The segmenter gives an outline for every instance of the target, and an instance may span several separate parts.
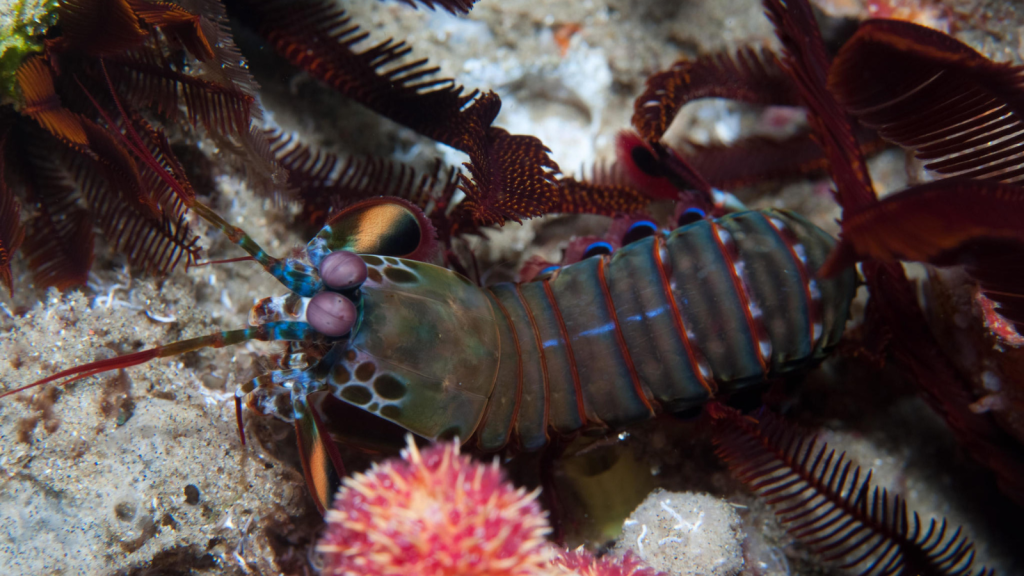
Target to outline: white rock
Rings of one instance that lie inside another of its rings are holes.
[[[701,575],[706,576],[734,576],[744,567],[744,561],[741,544],[743,539],[740,518],[730,504],[711,495],[698,493],[675,493],[657,489],[648,496],[626,521],[616,549],[623,551],[632,550],[653,568],[675,576]]]

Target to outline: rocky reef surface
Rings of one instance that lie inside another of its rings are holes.
[[[0,400],[0,564],[7,574],[312,574],[318,562],[311,548],[323,524],[306,492],[288,426],[246,413],[249,446],[241,447],[232,402],[235,387],[280,346],[255,344],[203,351]],[[344,7],[376,39],[401,38],[466,87],[497,90],[505,103],[496,123],[514,133],[538,135],[566,173],[611,157],[615,131],[628,126],[633,101],[646,77],[679,57],[776,42],[757,0],[578,0],[481,0],[467,18],[411,8],[401,3],[351,0]],[[830,573],[787,537],[769,510],[734,481],[713,456],[709,434],[695,422],[657,420],[555,466],[556,499],[574,521],[561,525],[568,543],[618,551],[638,545],[643,509],[623,523],[654,487],[688,493],[686,504],[668,506],[692,525],[716,513],[724,561],[716,572],[699,571],[692,533],[672,554],[683,559],[669,573],[778,575]],[[14,260],[16,294],[0,294],[0,383],[8,390],[70,366],[171,341],[243,326],[253,301],[283,289],[251,262],[195,268],[157,279],[134,272],[100,246],[90,285],[63,293],[35,289],[23,259]],[[966,529],[978,547],[978,562],[1006,574],[1024,573],[1024,558],[1010,547],[1005,529],[1015,512],[923,403],[891,372],[881,377],[839,356],[806,377],[798,411],[804,423],[821,428],[828,442],[875,471],[875,482],[901,492],[924,518],[945,517]],[[269,120],[311,142],[340,152],[392,156],[424,166],[439,155],[454,165],[465,159],[351,104],[262,50],[250,32],[235,33],[258,81]],[[219,172],[216,149],[182,136],[182,143],[202,149],[195,157],[211,186],[199,192],[232,223],[247,229],[268,251],[279,255],[304,244],[312,232],[294,223],[294,211],[255,196],[236,175]],[[554,260],[571,235],[602,231],[606,218],[544,218],[523,226],[511,224],[474,244],[491,281],[511,279],[520,262],[538,252]],[[1023,15],[993,1],[970,13],[965,3],[892,2],[910,10],[938,9],[959,37],[996,59],[1020,61]],[[726,142],[761,129],[760,112],[717,100],[687,107],[671,129],[701,142]],[[749,205],[794,207],[834,233],[838,211],[820,179],[739,190]],[[881,188],[898,190],[907,180],[903,153],[889,150],[871,161]],[[824,12],[838,18],[866,18],[875,2],[820,2]],[[201,233],[210,259],[236,257],[239,252],[214,230]],[[659,505],[669,497],[658,492],[654,523],[681,523]]]

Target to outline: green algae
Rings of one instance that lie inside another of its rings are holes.
[[[15,72],[28,54],[41,52],[43,48],[43,35],[48,27],[55,23],[58,0],[0,0],[0,105],[13,101],[15,94]]]

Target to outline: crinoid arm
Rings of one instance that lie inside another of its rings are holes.
[[[346,158],[300,141],[296,136],[276,130],[265,131],[273,158],[288,171],[288,183],[295,189],[297,197],[302,201],[305,218],[315,224],[323,224],[328,218],[358,202],[381,196],[397,197],[418,207],[431,222],[442,239],[448,238],[454,221],[447,214],[459,182],[456,168],[443,168],[440,161],[436,162],[433,171],[423,172],[393,160],[352,156]]]
[[[884,262],[901,260],[923,262],[941,266],[962,265],[990,299],[999,303],[998,312],[1014,323],[1019,331],[1024,331],[1024,226],[1024,188],[1014,184],[953,178],[917,186],[890,196],[875,204],[844,214],[842,239],[821,271],[823,275],[832,274],[859,260],[872,259]]]
[[[952,529],[945,520],[923,523],[917,513],[908,511],[905,499],[872,484],[870,470],[866,474],[843,453],[837,453],[821,440],[794,427],[764,408],[750,417],[717,404],[710,407],[714,418],[716,451],[736,477],[774,509],[780,522],[792,536],[825,559],[863,576],[927,575],[932,576],[987,576],[994,573],[984,569],[973,571],[974,545],[960,528]]]
[[[836,167],[843,177],[861,182],[852,186],[861,190],[856,196],[869,201],[870,182],[856,162],[861,162],[857,150],[868,153],[881,148],[879,140],[873,131],[857,127],[852,132],[844,114],[825,89],[824,84],[828,61],[812,14],[796,3],[767,2],[766,7],[785,49],[781,56],[767,49],[744,48],[735,53],[718,53],[677,62],[670,69],[649,77],[644,93],[635,100],[632,125],[646,142],[659,143],[683,105],[704,98],[715,97],[762,105],[809,107],[810,121],[819,136],[824,134],[824,143],[807,132],[781,142],[755,137],[724,145],[701,145],[689,143],[693,150],[677,156],[677,172],[697,190],[708,184],[723,189],[752,184],[767,179],[804,175],[825,169],[830,162],[842,158],[848,167]]]
[[[27,59],[17,70],[16,77],[24,102],[21,113],[32,118],[44,129],[68,145],[74,147],[85,147],[88,143],[88,136],[82,124],[82,118],[65,108],[56,92],[52,68],[44,56],[34,56]]]
[[[652,200],[622,178],[616,178],[614,174],[616,169],[614,165],[608,168],[597,166],[593,167],[590,178],[578,179],[566,175],[558,179],[558,202],[554,211],[561,213],[597,214],[609,216],[640,214],[644,213]]]
[[[760,136],[747,137],[728,144],[717,144],[703,145],[687,142],[686,160],[716,188],[724,190],[733,190],[767,181],[815,175],[826,172],[829,165],[824,151],[812,133],[804,132],[782,139]],[[886,144],[875,131],[856,125],[853,131],[863,154],[867,155],[880,151]]]
[[[153,2],[146,0],[127,0],[128,4],[138,17],[153,27],[161,29],[168,37],[172,38],[181,45],[200,62],[205,62],[215,58],[214,49],[203,31],[202,20],[200,16],[170,2]]]
[[[849,117],[826,87],[829,59],[810,5],[805,1],[763,0],[767,16],[775,26],[776,33],[784,48],[782,65],[797,84],[801,100],[808,109],[808,119],[824,150],[835,187],[836,199],[845,210],[875,202],[876,198],[869,173]]]
[[[184,209],[194,194],[161,128],[182,119],[204,130],[221,151],[244,163],[252,187],[268,196],[285,191],[283,170],[262,152],[269,147],[261,131],[251,129],[251,120],[260,116],[255,83],[245,70],[245,62],[231,38],[224,9],[218,0],[200,0],[187,7],[169,2],[138,0],[67,0],[52,4],[56,24],[39,41],[46,49],[17,63],[18,112],[17,146],[7,146],[5,184],[24,192],[27,205],[39,206],[29,216],[24,247],[37,285],[64,287],[83,283],[92,261],[93,229],[98,227],[114,250],[126,254],[131,265],[155,274],[166,274],[183,260],[190,265],[198,255],[198,242],[184,218]],[[140,145],[149,149],[156,162],[177,179],[178,186],[167,186],[146,161],[139,162],[114,133],[130,126],[141,135]],[[22,126],[33,120],[42,130],[22,130]],[[4,250],[9,250],[15,237],[7,233]],[[48,147],[48,157],[40,158],[37,151]]]
[[[13,285],[10,264],[12,255],[20,246],[24,237],[24,232],[18,221],[18,214],[20,210],[20,205],[6,185],[0,183],[0,280],[7,288],[9,292],[13,293]]]
[[[744,48],[735,53],[717,53],[700,57],[694,60],[684,59],[675,63],[669,70],[652,75],[647,81],[644,93],[635,100],[632,125],[645,140],[653,142],[660,140],[681,108],[687,103],[698,99],[712,97],[727,98],[755,104],[796,106],[801,103],[790,79],[781,66],[777,55],[766,49]]]
[[[949,179],[915,186],[884,199],[880,203],[843,213],[843,239],[824,271],[830,273],[855,261],[871,258],[885,262],[908,260],[941,265],[963,265],[989,298],[999,303],[999,313],[1024,329],[1024,233],[1021,228],[1024,189],[1019,188],[1024,174],[1024,68],[993,62],[959,41],[928,28],[896,20],[877,20],[864,23],[838,54],[829,71],[828,86],[842,105],[865,124],[877,128],[882,137],[911,149],[927,168]]]
[[[74,58],[82,56],[102,58],[110,75],[135,106],[154,106],[162,114],[173,121],[183,107],[191,124],[202,123],[210,132],[243,135],[249,130],[250,118],[255,108],[255,98],[222,74],[211,75],[225,83],[189,75],[170,66],[167,52],[153,39],[152,29],[159,29],[175,43],[182,46],[201,63],[217,68],[237,66],[237,59],[228,63],[223,59],[232,55],[221,47],[225,40],[218,35],[213,43],[204,27],[212,34],[219,31],[204,21],[201,16],[169,2],[151,2],[139,0],[115,0],[107,2],[92,0],[71,0],[61,3],[58,11],[61,34],[49,46],[53,63],[72,67],[87,85],[103,81],[88,70],[77,70]]]
[[[313,267],[295,258],[278,259],[269,255],[243,230],[230,224],[214,211],[197,200],[183,174],[183,170],[178,162],[161,162],[153,147],[159,152],[161,142],[166,142],[146,130],[146,124],[137,126],[131,120],[136,117],[130,114],[120,100],[109,76],[101,62],[105,78],[116,108],[125,121],[123,125],[124,131],[112,130],[103,132],[126,157],[129,152],[151,172],[155,181],[160,181],[189,208],[196,214],[224,233],[229,240],[240,247],[290,290],[308,298],[316,295],[322,285]],[[117,126],[113,117],[101,107],[94,96],[83,86],[83,91],[96,107],[98,113],[109,126]]]
[[[107,56],[135,48],[144,42],[148,34],[141,26],[137,15],[126,0],[115,0],[101,3],[94,0],[67,0],[58,4],[58,22],[61,28],[61,35],[49,43],[48,49],[59,51],[69,51],[99,56]]]
[[[154,161],[152,165],[137,164],[112,131],[63,107],[54,89],[52,69],[45,59],[36,56],[18,69],[18,79],[33,104],[23,112],[40,125],[42,131],[19,122],[18,137],[28,142],[27,146],[6,148],[5,156],[18,160],[20,180],[34,200],[42,203],[40,214],[30,221],[29,257],[36,279],[45,285],[68,286],[82,281],[91,261],[92,223],[96,224],[118,250],[128,255],[130,262],[154,273],[166,273],[184,257],[190,262],[196,257],[197,241],[184,221],[182,207],[194,194],[186,184],[164,185],[157,172],[171,170],[183,181],[182,170],[170,150],[166,138],[137,115],[126,116],[125,126],[135,123],[142,136],[138,144]],[[89,209],[83,211],[79,197]],[[108,117],[108,126],[114,126]]]
[[[10,264],[13,254],[19,249],[24,237],[24,231],[20,222],[20,204],[14,196],[13,192],[6,183],[4,153],[13,124],[13,120],[0,110],[0,282],[6,285],[9,292],[13,293],[13,285]]]
[[[925,168],[945,175],[1016,183],[1024,174],[1024,68],[992,61],[950,36],[909,22],[893,20],[873,20],[864,23],[838,53],[829,71],[828,85],[842,106],[868,126],[877,128],[881,136],[912,150],[917,157],[926,161]]]
[[[466,165],[469,174],[460,174],[459,187],[467,196],[459,210],[468,212],[479,225],[502,224],[508,220],[519,221],[552,212],[558,200],[557,179],[559,169],[540,140],[532,136],[514,135],[492,124],[502,104],[496,93],[465,92],[451,79],[435,78],[438,68],[429,66],[425,59],[410,60],[411,48],[404,43],[389,40],[370,45],[369,36],[332,2],[323,0],[276,0],[268,2],[244,2],[246,20],[254,25],[280,53],[295,65],[343,94],[376,112],[439,142],[465,152],[471,159]]]
[[[432,10],[440,8],[453,14],[468,14],[477,0],[400,0],[404,3],[410,6],[415,7],[422,5]]]
[[[912,382],[916,383],[924,400],[943,417],[964,448],[964,452],[992,470],[1001,491],[1020,506],[1024,506],[1024,450],[1018,442],[1004,431],[988,413],[976,413],[969,408],[977,398],[966,378],[951,360],[941,352],[939,345],[919,306],[917,288],[908,281],[903,267],[898,263],[867,261],[860,265],[866,281],[873,291],[866,316],[889,334],[888,352]]]

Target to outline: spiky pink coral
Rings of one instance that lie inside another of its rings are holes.
[[[598,559],[586,551],[580,550],[565,551],[553,564],[555,568],[553,576],[669,576],[663,572],[660,572],[648,567],[637,557],[632,552],[628,552],[622,557],[605,556]]]
[[[393,459],[374,466],[369,472],[346,479],[326,517],[328,528],[317,549],[325,555],[324,575],[363,576],[538,576],[550,574],[553,551],[545,538],[550,530],[545,514],[536,501],[537,493],[514,488],[496,463],[488,467],[460,454],[457,443],[444,443],[419,451],[412,441],[399,459]]]

